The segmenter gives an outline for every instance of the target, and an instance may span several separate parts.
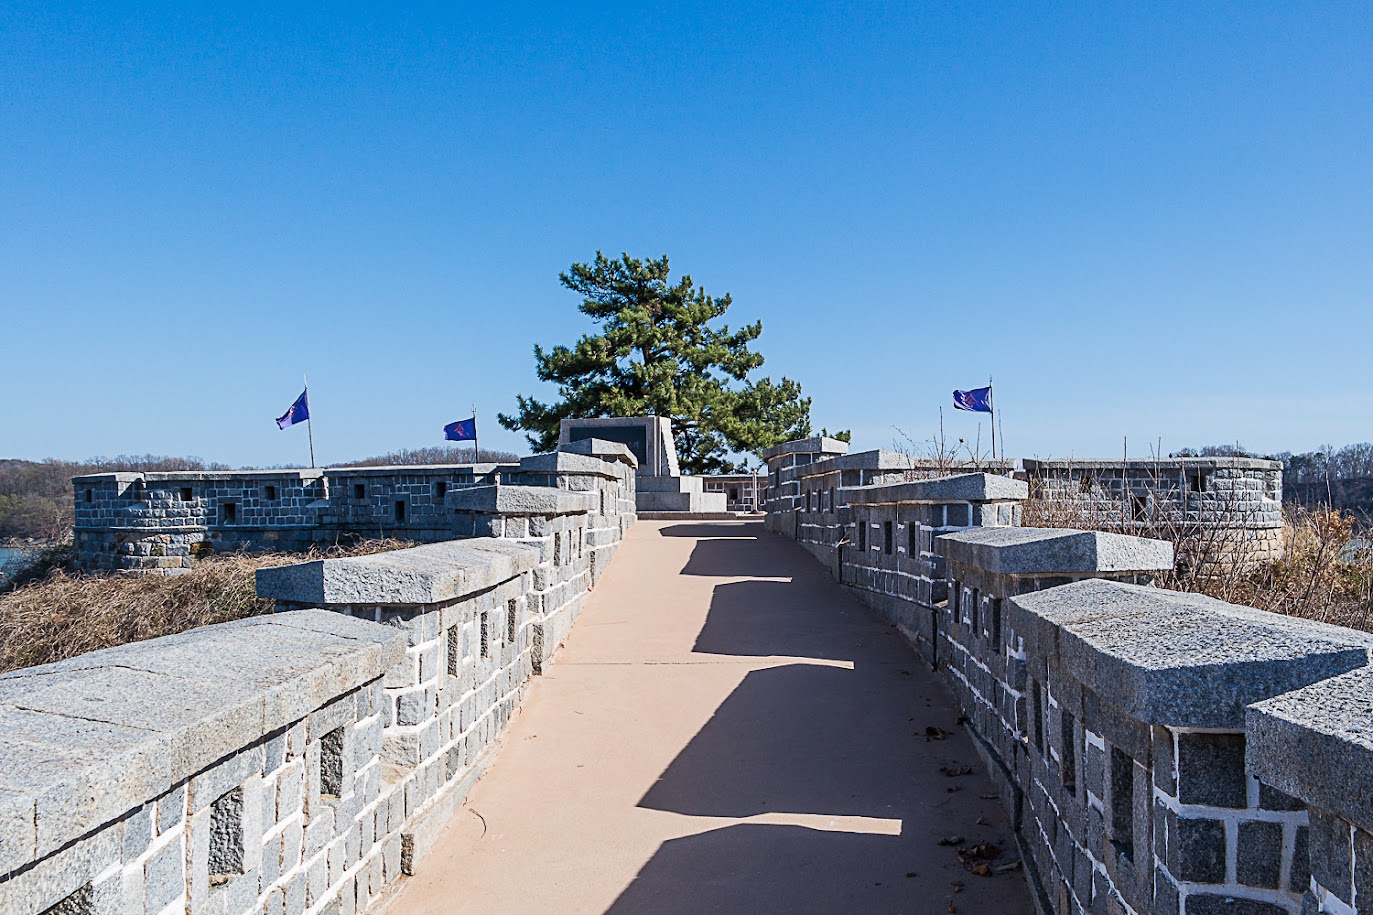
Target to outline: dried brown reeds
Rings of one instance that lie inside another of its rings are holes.
[[[301,554],[225,554],[203,558],[184,574],[169,577],[78,574],[57,567],[41,578],[0,595],[0,672],[67,659],[86,652],[175,633],[202,626],[271,612],[273,602],[256,597],[254,573],[257,569],[327,557],[361,555],[392,550],[411,545],[397,540],[373,540]]]
[[[1113,510],[1102,510],[1097,502],[1045,499],[1033,491],[1024,513],[1025,526],[1119,531],[1174,543],[1178,561],[1174,569],[1159,578],[1159,585],[1175,590],[1205,594],[1232,603],[1373,632],[1373,543],[1360,536],[1355,516],[1328,505],[1307,506],[1283,503],[1283,544],[1280,557],[1268,562],[1236,562],[1236,536],[1243,536],[1244,513],[1222,502],[1219,507],[1237,526],[1200,525],[1184,515],[1151,509],[1175,498],[1161,488],[1147,492],[1148,515],[1142,519]]]

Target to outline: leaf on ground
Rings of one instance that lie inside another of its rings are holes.
[[[959,835],[955,835],[940,839],[938,843],[941,846],[952,846],[961,845],[965,840],[963,836]]]
[[[926,726],[924,733],[926,741],[937,740],[942,740],[946,738],[947,734],[943,729],[935,726]]]
[[[970,766],[963,766],[941,766],[939,771],[949,777],[957,777],[972,774],[973,770]]]

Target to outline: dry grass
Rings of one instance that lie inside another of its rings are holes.
[[[272,612],[272,601],[257,598],[253,573],[260,568],[330,557],[361,555],[397,549],[412,545],[398,540],[374,540],[302,554],[223,554],[200,559],[187,574],[169,577],[77,574],[56,567],[41,578],[0,595],[0,672],[66,659],[90,651],[180,632],[193,628]]]
[[[1279,559],[1259,565],[1234,563],[1232,533],[1221,527],[1204,527],[1163,514],[1141,526],[1128,524],[1116,514],[1083,510],[1077,505],[1032,498],[1026,505],[1023,524],[1033,527],[1064,527],[1091,530],[1113,530],[1173,542],[1179,560],[1175,568],[1158,580],[1161,586],[1180,591],[1202,593],[1232,603],[1373,632],[1373,545],[1360,537],[1356,517],[1326,504],[1312,507],[1284,503],[1284,545]]]
[[[1373,632],[1373,545],[1360,538],[1352,515],[1330,507],[1307,508],[1286,506],[1283,556],[1277,561],[1234,582],[1225,592],[1213,596],[1262,609]]]

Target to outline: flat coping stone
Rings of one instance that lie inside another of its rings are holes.
[[[1246,768],[1261,781],[1318,808],[1343,817],[1366,831],[1373,831],[1373,793],[1367,789],[1373,782],[1373,669],[1365,667],[1252,704],[1246,711]]]
[[[363,556],[324,559],[260,569],[256,571],[256,590],[259,597],[310,605],[414,606],[456,600],[490,588],[534,568],[540,557],[536,548],[493,538],[475,538],[431,544]]]
[[[785,455],[798,453],[843,454],[847,453],[850,447],[849,443],[837,439],[820,436],[816,436],[782,443],[763,450],[761,454],[764,461]]]
[[[0,876],[49,853],[169,791],[179,783],[378,677],[405,657],[404,631],[317,608],[200,627],[183,633],[83,654],[72,659],[0,674],[0,812],[26,811],[19,841],[0,841]]]
[[[452,510],[525,515],[560,515],[590,512],[599,509],[599,495],[595,493],[524,485],[492,484],[452,490],[446,496],[446,505]]]
[[[581,454],[566,450],[561,450],[522,458],[519,467],[520,472],[563,473],[594,475],[613,479],[618,476],[605,460],[596,456]]]
[[[628,446],[621,443],[594,438],[560,444],[557,449],[559,452],[593,456],[605,460],[617,461],[638,469],[638,460]]]
[[[1235,605],[1200,595],[1096,579],[1088,579],[1009,598],[1006,622],[1023,637],[1027,655],[1045,659],[1050,667],[1066,671],[1115,707],[1145,723],[1179,727],[1240,728],[1245,724],[1245,706],[1366,665],[1373,635]]]
[[[990,471],[1000,473],[1009,472],[1016,463],[1012,460],[982,461],[975,466],[969,461],[966,466],[960,466],[960,462],[950,462],[883,449],[874,450],[824,457],[811,463],[781,469],[781,480],[798,479],[837,471],[856,470],[888,472],[941,470],[952,473]]]
[[[1105,458],[1067,459],[1022,459],[1022,465],[1027,473],[1033,474],[1049,471],[1063,471],[1076,469],[1095,472],[1126,469],[1132,471],[1179,471],[1187,469],[1227,469],[1282,470],[1282,461],[1254,458],[1213,456],[1158,459],[1143,458],[1126,460]]]
[[[123,483],[142,481],[148,483],[208,482],[244,483],[262,481],[298,480],[302,482],[315,482],[328,472],[324,469],[290,469],[284,470],[195,471],[133,472],[107,472],[73,477],[73,483],[92,483],[113,481]]]
[[[980,502],[1028,500],[1028,483],[1001,475],[985,473],[966,473],[925,480],[879,484],[860,487],[847,487],[842,490],[848,504],[885,504],[903,502],[948,502],[955,501]]]
[[[434,477],[461,475],[470,475],[474,477],[481,477],[497,472],[512,471],[518,467],[517,462],[484,462],[480,463],[417,465],[382,465],[330,468],[325,472],[332,478],[359,477],[398,477],[411,476]]]
[[[945,534],[935,539],[936,550],[948,560],[996,574],[1028,576],[1076,573],[1172,570],[1174,563],[1174,546],[1171,542],[1116,533],[1053,528],[985,527]]]

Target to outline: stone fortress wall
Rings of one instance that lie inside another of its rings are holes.
[[[634,514],[637,463],[624,445],[591,439],[566,445],[552,455],[537,455],[509,464],[341,468],[313,470],[213,472],[107,473],[74,478],[76,564],[85,570],[172,574],[189,567],[197,556],[233,550],[298,551],[356,536],[392,537],[419,542],[435,542],[480,535],[489,523],[470,493],[504,491],[523,486],[556,486],[596,496],[598,517],[620,517]]]
[[[1373,635],[1153,587],[1154,578],[1174,565],[1173,544],[1120,533],[1020,526],[1031,483],[1003,475],[973,473],[921,480],[928,470],[888,451],[846,456],[842,442],[814,438],[771,449],[768,528],[799,540],[861,600],[902,630],[917,651],[946,677],[1010,819],[1027,876],[1046,912],[1193,915],[1264,915],[1373,912]],[[1219,483],[1262,505],[1280,500],[1280,478],[1271,463],[1205,459],[1174,468],[1181,507],[1210,512],[1185,475],[1201,468],[1203,492]],[[1038,480],[1082,490],[1080,461],[1071,468],[1033,464]],[[1255,521],[1252,505],[1229,517],[1223,510],[1193,520],[1220,525]],[[1130,473],[1102,489],[1129,497]]]
[[[354,509],[369,519],[386,516],[391,502],[409,497],[414,530],[447,532],[449,541],[367,556],[313,560],[258,571],[257,589],[283,612],[86,654],[67,661],[0,674],[0,912],[18,915],[300,915],[305,912],[349,915],[379,906],[402,875],[411,874],[480,773],[494,740],[519,705],[531,677],[543,671],[634,520],[634,459],[622,445],[592,440],[497,471],[419,507],[435,481],[458,482],[460,468],[231,475],[144,480],[142,499],[90,499],[91,510],[148,523],[120,528],[138,536],[177,520],[193,545],[220,533],[243,542],[295,525],[302,509],[330,518]],[[243,491],[267,486],[276,481],[280,508],[257,516]],[[257,526],[239,531],[222,523],[220,499],[234,499]],[[118,496],[134,479],[84,478],[76,488],[108,486]],[[155,514],[173,502],[185,507],[172,517]],[[310,508],[326,484],[336,496]],[[351,503],[354,481],[368,488]]]

